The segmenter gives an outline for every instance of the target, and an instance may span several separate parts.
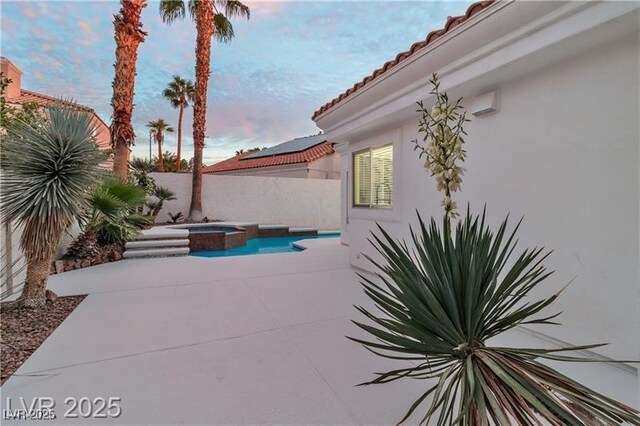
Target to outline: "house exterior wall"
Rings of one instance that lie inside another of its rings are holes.
[[[98,148],[102,151],[106,151],[111,149],[110,131],[108,126],[100,119],[95,115],[93,119],[93,124],[97,127],[98,133],[96,136]],[[101,162],[101,167],[109,170],[113,170],[113,157],[114,156],[110,155],[108,160],[102,163]]]
[[[455,196],[463,211],[468,202],[476,214],[486,204],[490,221],[495,227],[509,212],[513,222],[524,215],[524,223],[520,230],[520,248],[544,246],[555,251],[545,264],[556,272],[533,296],[550,295],[575,278],[554,306],[554,311],[563,311],[560,327],[541,327],[534,330],[568,343],[609,342],[609,346],[594,350],[604,356],[622,359],[637,359],[639,352],[638,327],[640,323],[640,136],[638,122],[640,111],[638,103],[640,63],[637,25],[630,34],[627,24],[637,17],[637,11],[595,26],[583,35],[556,42],[534,59],[517,61],[492,75],[466,81],[452,71],[443,79],[445,90],[451,85],[453,97],[464,96],[469,100],[464,105],[471,108],[475,96],[494,89],[499,91],[499,112],[473,119],[468,125],[466,173],[461,193]],[[408,224],[416,224],[416,208],[425,218],[442,216],[441,195],[435,191],[435,182],[424,169],[411,142],[417,136],[417,117],[407,119],[397,98],[380,106],[379,118],[374,119],[376,111],[351,115],[348,103],[336,109],[333,117],[319,119],[319,125],[332,140],[345,141],[335,149],[342,155],[343,166],[342,199],[342,242],[349,245],[352,265],[367,269],[371,268],[361,253],[375,254],[366,239],[377,221],[398,238],[408,237]],[[394,142],[394,194],[396,202],[393,210],[371,210],[351,208],[351,154],[363,148],[381,145]],[[566,31],[575,30],[582,21],[575,19],[569,23],[554,21]],[[427,97],[424,86],[412,92],[415,100]],[[599,14],[581,8],[583,22]],[[514,52],[505,48],[496,54],[502,58]],[[529,45],[537,41],[533,36],[523,41]],[[600,4],[596,7],[620,7]]]
[[[315,161],[309,163],[307,168],[308,172],[308,178],[319,179],[340,179],[341,170],[340,159],[340,155],[334,152],[333,154],[325,156]]]
[[[297,227],[311,227],[323,230],[337,230],[340,225],[340,181],[323,179],[297,179],[277,177],[251,176],[225,176],[214,174],[203,175],[203,191],[202,195],[203,213],[210,219],[217,219],[229,221],[248,221],[263,224],[279,224]],[[185,218],[188,214],[191,194],[192,175],[183,173],[151,173],[158,185],[165,186],[175,192],[177,200],[166,202],[158,217],[157,222],[164,222],[169,220],[167,213],[182,212]]]
[[[0,59],[0,71],[3,75],[3,76],[11,81],[5,90],[5,95],[7,98],[11,98],[20,96],[21,84],[21,79],[22,71],[14,64],[6,58],[2,57]]]

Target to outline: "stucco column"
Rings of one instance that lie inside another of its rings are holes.
[[[340,156],[341,178],[341,195],[340,199],[341,217],[341,243],[345,245],[349,245],[349,205],[350,193],[351,169],[351,162],[350,160],[348,142],[335,142],[334,149]]]

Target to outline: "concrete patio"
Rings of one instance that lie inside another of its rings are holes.
[[[52,276],[49,287],[60,295],[90,294],[2,388],[2,400],[46,396],[55,398],[59,423],[86,423],[92,419],[63,419],[66,397],[121,397],[122,415],[112,422],[132,424],[394,424],[425,388],[425,383],[407,380],[384,385],[361,387],[353,386],[372,377],[372,373],[398,367],[398,362],[376,357],[343,336],[363,335],[349,320],[358,316],[352,304],[370,305],[360,288],[354,269],[349,266],[346,248],[335,239],[307,240],[304,252],[222,258],[191,257],[126,260]],[[631,368],[600,364],[563,364],[562,371],[628,404],[637,405],[638,380]],[[500,338],[500,343],[527,346],[553,344],[526,331],[516,331]]]

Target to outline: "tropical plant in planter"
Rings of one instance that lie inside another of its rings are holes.
[[[18,119],[7,128],[7,137],[3,145],[0,211],[4,221],[14,221],[25,226],[19,241],[27,263],[27,276],[19,302],[26,307],[44,306],[46,299],[46,286],[53,258],[62,234],[71,222],[79,217],[87,204],[89,189],[96,184],[101,175],[98,165],[106,158],[97,148],[95,136],[97,132],[89,113],[51,106],[45,111],[46,121],[40,126]]]
[[[597,361],[586,357],[579,357],[565,352],[591,349],[602,345],[588,345],[549,349],[496,347],[489,344],[489,339],[522,324],[551,324],[559,314],[547,315],[542,313],[560,294],[534,301],[529,298],[530,291],[550,275],[542,263],[550,253],[541,248],[528,249],[515,256],[517,226],[509,232],[506,218],[496,233],[491,231],[485,221],[485,213],[474,217],[468,212],[455,226],[456,206],[450,194],[460,189],[462,169],[457,163],[465,159],[463,125],[466,120],[460,102],[451,105],[446,95],[440,92],[436,75],[431,80],[436,105],[429,111],[419,102],[421,142],[415,141],[417,148],[426,159],[425,166],[436,177],[438,190],[446,192],[443,204],[445,214],[440,228],[434,218],[427,224],[419,216],[419,230],[411,229],[411,244],[397,241],[381,227],[372,242],[384,261],[370,260],[377,269],[378,283],[360,274],[364,290],[384,315],[379,316],[362,307],[357,307],[372,323],[354,322],[361,328],[375,337],[375,341],[351,338],[379,356],[412,362],[405,367],[383,373],[363,385],[386,383],[403,378],[434,379],[399,422],[404,422],[430,397],[430,403],[420,423],[444,425],[539,425],[542,419],[553,425],[640,425],[638,411],[590,389],[549,367],[542,361]]]
[[[82,232],[69,248],[67,255],[72,257],[83,258],[95,255],[99,252],[98,245],[114,244],[121,244],[133,238],[139,234],[141,227],[152,222],[152,218],[137,212],[138,207],[144,205],[145,199],[145,191],[134,184],[118,178],[111,177],[105,180],[90,193],[89,200],[89,207],[79,220]]]

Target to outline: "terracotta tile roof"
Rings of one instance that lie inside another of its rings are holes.
[[[43,107],[53,103],[94,114],[106,127],[109,127],[99,116],[93,108],[74,102],[23,89],[20,89],[20,96],[6,99],[8,103],[16,104],[29,103],[35,103]]]
[[[493,0],[486,0],[471,4],[464,15],[453,17],[448,17],[446,24],[442,29],[431,31],[424,40],[414,43],[409,50],[399,53],[394,59],[387,62],[380,68],[376,69],[373,73],[362,80],[338,96],[315,111],[311,119],[314,120],[320,115],[338,103],[364,86],[411,56],[455,28],[459,26],[472,17],[488,7],[495,1]]]
[[[332,143],[325,141],[302,151],[255,158],[245,158],[253,153],[247,153],[236,156],[204,168],[202,173],[214,173],[248,169],[302,163],[308,163],[316,160],[322,157],[333,153]]]

